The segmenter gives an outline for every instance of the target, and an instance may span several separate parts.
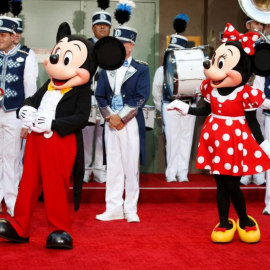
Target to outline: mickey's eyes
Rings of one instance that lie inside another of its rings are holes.
[[[218,62],[218,68],[221,69],[222,69],[225,63],[225,59],[222,57],[221,57]]]
[[[64,58],[64,65],[67,65],[65,66],[69,65],[69,64],[72,60],[73,59],[73,55],[72,52],[69,51],[65,53]]]

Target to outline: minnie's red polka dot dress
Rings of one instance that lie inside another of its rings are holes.
[[[250,175],[265,171],[270,168],[270,160],[260,147],[250,131],[245,119],[245,111],[254,110],[263,103],[265,96],[263,92],[248,85],[242,86],[236,89],[230,94],[226,96],[222,96],[218,93],[217,89],[210,86],[209,80],[204,80],[201,86],[201,91],[206,101],[210,103],[212,112],[207,118],[203,126],[198,149],[197,161],[196,165],[198,169],[206,169],[210,170],[212,174],[219,174],[237,176]]]

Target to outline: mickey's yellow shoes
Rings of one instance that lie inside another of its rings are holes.
[[[236,229],[236,225],[234,220],[230,219],[229,220],[230,224],[232,224],[233,228],[228,230],[225,228],[218,228],[219,224],[219,222],[216,226],[212,232],[211,237],[212,242],[215,243],[224,244],[232,242]]]
[[[259,242],[261,236],[259,227],[255,219],[250,216],[249,217],[253,222],[254,220],[255,226],[251,227],[246,226],[245,229],[242,229],[239,224],[239,218],[237,221],[237,228],[240,240],[245,243],[249,243],[250,244]]]

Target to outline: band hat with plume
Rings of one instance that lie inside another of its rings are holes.
[[[111,15],[110,13],[105,11],[108,7],[109,9],[110,1],[108,0],[97,0],[98,6],[100,9],[101,7],[101,11],[95,12],[92,17],[92,25],[99,24],[103,24],[101,23],[107,24],[111,26]]]
[[[114,17],[120,25],[117,27],[115,27],[114,31],[113,36],[121,41],[121,42],[126,43],[126,42],[130,43],[135,44],[137,36],[137,30],[129,27],[123,26],[125,23],[129,22],[130,19],[132,14],[133,8],[137,7],[136,6],[134,2],[129,0],[119,0],[119,4],[116,7],[116,9],[114,13]]]
[[[23,31],[23,24],[22,19],[18,17],[22,10],[22,0],[11,0],[11,12],[14,16],[14,19],[17,21],[18,25],[17,29],[17,33],[22,33]]]
[[[0,3],[0,32],[7,32],[11,33],[16,34],[17,29],[18,25],[18,22],[14,19],[4,15],[10,11],[10,1],[8,0],[1,0]]]
[[[184,36],[180,35],[181,33],[185,32],[187,25],[187,24],[189,21],[189,17],[184,13],[180,13],[174,18],[173,25],[175,32],[175,34],[171,35],[169,47],[171,49],[181,49],[186,48],[188,40]]]

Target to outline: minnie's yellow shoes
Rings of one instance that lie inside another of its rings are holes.
[[[253,227],[247,227],[244,229],[241,228],[239,224],[239,218],[237,221],[237,228],[240,240],[245,243],[249,243],[250,244],[259,242],[261,236],[259,227],[255,219],[250,216],[249,217],[253,222],[254,220],[255,226]]]
[[[215,243],[223,244],[232,242],[236,229],[236,225],[234,220],[233,219],[229,219],[229,221],[232,225],[233,226],[232,229],[227,230],[226,228],[218,228],[219,224],[219,222],[216,226],[212,232],[211,237],[212,242]]]

